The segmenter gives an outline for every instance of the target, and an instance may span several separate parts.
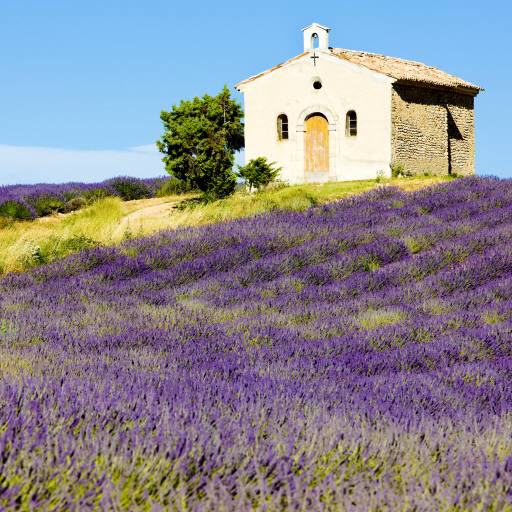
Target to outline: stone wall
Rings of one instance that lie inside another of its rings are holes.
[[[449,91],[445,91],[416,86],[394,84],[392,92],[392,162],[403,165],[407,171],[417,174],[428,172],[435,174],[455,173],[461,175],[473,174],[474,133],[473,128],[473,113],[474,99],[472,95]]]

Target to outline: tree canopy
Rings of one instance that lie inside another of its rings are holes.
[[[161,111],[160,116],[165,130],[160,140],[157,141],[157,147],[164,155],[163,160],[167,172],[179,179],[184,180],[201,190],[206,199],[214,199],[224,197],[232,193],[236,184],[236,176],[233,171],[234,153],[244,147],[244,138],[243,111],[241,105],[231,97],[228,89],[226,85],[216,97],[205,94],[202,98],[195,97],[191,100],[182,100],[179,105],[174,105],[170,111]]]

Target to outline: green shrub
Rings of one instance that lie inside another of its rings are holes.
[[[217,174],[209,178],[209,183],[207,187],[207,190],[203,191],[203,198],[205,203],[228,197],[230,195],[236,190],[236,176],[230,167],[226,167],[225,169],[220,169]]]
[[[178,195],[193,191],[193,187],[187,182],[174,177],[169,177],[171,178],[165,180],[158,188],[156,191],[156,197],[163,197],[171,195]]]
[[[258,157],[251,160],[244,166],[238,166],[238,176],[245,180],[250,189],[256,188],[259,189],[266,186],[275,180],[282,168],[275,167],[275,162],[269,163],[265,157]]]
[[[73,211],[77,210],[87,205],[87,200],[83,197],[77,196],[79,197],[76,197],[72,198],[65,203],[63,207],[63,211],[67,213]]]
[[[414,175],[415,174],[411,171],[406,169],[404,165],[396,162],[390,164],[391,173],[392,177],[396,178],[399,177],[410,177]]]
[[[102,199],[110,195],[111,195],[106,188],[102,187],[93,188],[86,190],[82,192],[82,197],[89,203],[95,202],[97,200]]]
[[[69,190],[64,190],[62,193],[62,198],[63,196],[65,202],[67,202],[77,197],[85,196],[84,195],[84,191],[82,191],[78,189],[71,189]]]
[[[147,198],[151,197],[151,191],[148,185],[143,182],[133,178],[127,177],[121,177],[117,178],[113,178],[109,183],[109,188],[111,188],[115,195],[117,195],[122,199],[126,201]]]
[[[56,212],[62,211],[64,206],[64,202],[56,196],[52,195],[43,195],[35,198],[33,202],[33,206],[35,210],[38,217],[49,215]]]
[[[62,249],[64,253],[71,252],[75,252],[98,245],[96,241],[84,235],[76,235],[70,238],[62,240]]]
[[[0,204],[0,216],[19,220],[23,220],[32,218],[32,214],[27,206],[17,201],[13,200],[7,200]]]
[[[402,164],[395,163],[391,163],[393,164],[390,164],[392,178],[396,178],[403,175],[404,167]]]

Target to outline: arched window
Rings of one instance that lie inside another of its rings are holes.
[[[356,136],[357,134],[357,115],[355,111],[352,110],[347,112],[346,117],[346,136]]]
[[[319,44],[319,37],[317,33],[313,33],[311,37],[311,48],[318,48]]]
[[[288,119],[287,115],[283,114],[282,114],[278,116],[277,120],[277,124],[278,140],[286,140],[289,138],[288,125]]]

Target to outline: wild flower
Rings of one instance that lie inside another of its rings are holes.
[[[466,178],[410,194],[388,187],[301,212],[275,212],[230,222],[164,232],[146,238],[129,238],[118,247],[91,247],[58,261],[0,280],[0,509],[119,510],[255,510],[506,510],[511,508],[512,406],[512,181],[487,178]]]

